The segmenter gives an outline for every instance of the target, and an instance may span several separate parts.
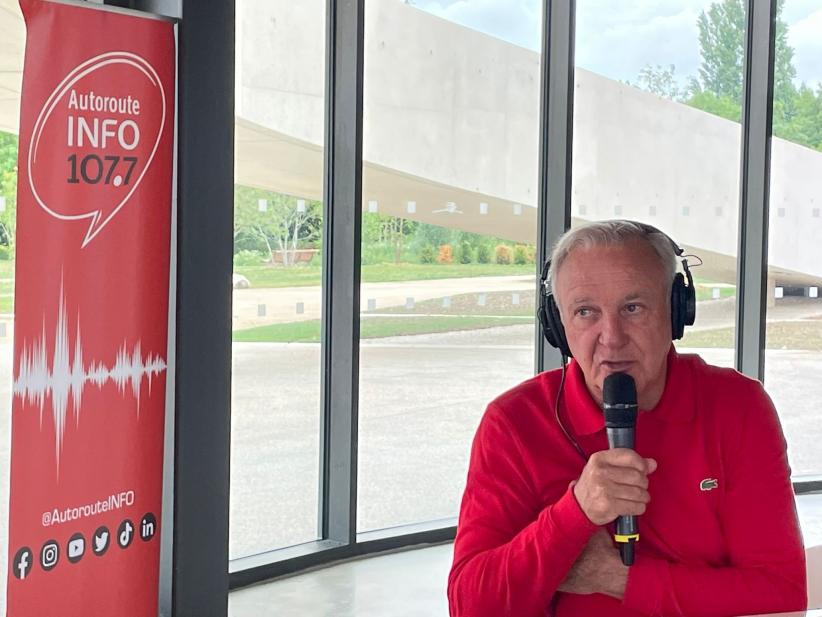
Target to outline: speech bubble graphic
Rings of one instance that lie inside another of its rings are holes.
[[[44,103],[32,130],[27,163],[29,185],[36,201],[45,212],[58,219],[67,221],[88,220],[88,228],[80,247],[85,248],[114,218],[131,199],[154,159],[166,124],[166,95],[159,76],[149,62],[134,53],[115,51],[94,56],[75,67],[55,88]]]

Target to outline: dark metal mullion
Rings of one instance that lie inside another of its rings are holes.
[[[540,89],[539,189],[538,203],[537,258],[537,288],[541,266],[548,257],[555,240],[571,226],[571,187],[573,120],[575,0],[545,0],[543,6],[543,20]],[[535,372],[561,366],[560,352],[546,344],[538,322],[535,334]]]
[[[766,319],[767,284],[768,232],[771,138],[772,122],[776,4],[777,0],[748,0],[746,45],[743,94],[740,195],[736,320],[735,337],[736,369],[750,376],[763,381]]]
[[[231,329],[233,226],[235,35],[235,1],[209,2],[185,0],[184,20],[179,24],[178,81],[178,175],[177,302],[175,416],[172,611],[175,616],[224,617],[227,612],[228,571],[231,359]]]
[[[802,495],[822,492],[822,475],[800,476],[792,481],[795,495]]]
[[[361,231],[364,0],[327,0],[324,180],[324,233],[322,301],[322,365],[323,375],[321,396],[319,534],[321,538],[345,545],[356,542],[357,484],[357,439],[358,417],[360,279]]]

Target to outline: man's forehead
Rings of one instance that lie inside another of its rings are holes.
[[[645,242],[634,241],[623,245],[611,246],[596,246],[588,248],[577,248],[569,252],[557,272],[557,278],[570,278],[575,280],[580,278],[593,279],[622,275],[652,278],[656,275],[662,275],[664,270],[654,249]],[[564,277],[562,273],[570,273],[571,277]]]
[[[639,245],[615,247],[595,247],[588,249],[576,249],[569,254],[557,273],[556,290],[561,292],[566,301],[574,302],[597,299],[605,295],[613,298],[625,300],[652,297],[668,289],[664,271],[659,261]]]

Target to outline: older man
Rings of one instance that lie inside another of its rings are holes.
[[[797,521],[784,440],[776,413],[760,383],[735,371],[706,364],[698,356],[677,354],[672,344],[671,294],[677,260],[673,242],[655,228],[628,221],[607,221],[574,229],[559,240],[552,256],[553,293],[572,360],[566,370],[547,371],[501,395],[489,405],[476,434],[460,516],[448,592],[452,617],[609,616],[721,616],[803,609],[807,603],[804,553]],[[635,379],[639,411],[635,450],[609,449],[601,410],[603,381],[612,372],[626,372]],[[623,566],[608,527],[620,515],[640,515],[640,534],[634,566]]]

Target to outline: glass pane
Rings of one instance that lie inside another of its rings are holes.
[[[318,539],[320,380],[320,352],[319,345],[321,294],[322,173],[323,163],[325,1],[304,1],[237,0],[236,172],[235,177],[232,413],[230,559]]]
[[[8,9],[0,12],[0,119],[0,514],[0,610],[0,614],[5,614],[8,526],[10,432],[11,422],[14,310],[13,304],[15,267],[14,260],[16,209],[18,123],[25,34],[24,22],[17,3],[10,3]]]
[[[775,58],[774,113],[771,159],[765,383],[779,411],[789,447],[789,457],[794,474],[820,474],[822,466],[818,445],[822,439],[822,424],[812,400],[822,392],[818,377],[822,351],[822,303],[819,286],[822,281],[822,246],[818,240],[822,231],[822,180],[822,65],[820,61],[819,25],[822,21],[822,7],[793,0],[780,1]]]
[[[533,0],[512,4],[503,0],[460,2],[369,0],[366,5],[361,350],[360,377],[358,530],[365,531],[456,516],[465,479],[471,441],[487,402],[533,374],[536,215],[538,146],[540,2]]]
[[[610,3],[594,0],[577,0],[577,14],[572,213],[574,225],[593,220],[624,218],[650,223],[669,235],[685,252],[700,257],[689,259],[697,294],[696,322],[675,345],[680,352],[696,352],[713,364],[733,366],[736,290],[736,268],[741,128],[740,123],[745,12],[733,10],[737,3],[723,3],[727,10],[708,0],[672,0],[650,3]]]

